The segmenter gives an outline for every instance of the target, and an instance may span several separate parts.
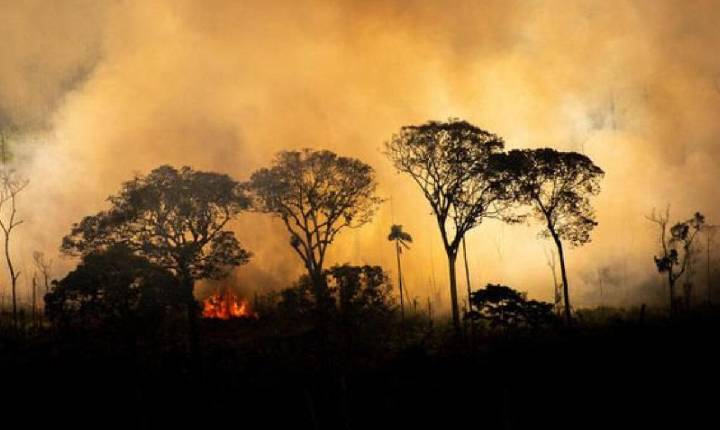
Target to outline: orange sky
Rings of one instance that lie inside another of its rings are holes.
[[[684,218],[699,209],[713,222],[720,216],[716,184],[720,130],[720,1],[594,1],[359,1],[355,2],[245,1],[38,1],[0,1],[0,122],[15,127],[16,163],[32,183],[20,202],[25,223],[19,231],[14,254],[29,276],[32,250],[43,249],[54,255],[71,223],[104,207],[106,197],[135,172],[146,172],[164,162],[229,173],[242,181],[282,148],[325,148],[366,161],[377,170],[380,194],[388,200],[372,224],[343,234],[331,253],[331,261],[378,264],[393,270],[394,248],[385,240],[391,223],[403,224],[416,240],[406,255],[407,285],[412,295],[446,294],[446,265],[431,211],[410,179],[397,175],[380,151],[383,143],[403,125],[457,116],[504,137],[509,148],[547,146],[586,153],[607,172],[602,193],[595,201],[599,223],[591,243],[568,254],[571,290],[577,304],[648,300],[653,288],[663,297],[652,261],[655,231],[644,215],[671,202],[674,216]],[[490,220],[469,234],[469,257],[474,286],[490,282],[504,283],[549,301],[553,287],[544,252],[551,245],[537,237],[539,226],[507,226]],[[281,225],[264,216],[248,215],[238,220],[237,235],[256,257],[237,274],[244,287],[265,289],[285,285],[303,270],[290,248]],[[598,272],[610,273],[602,300],[597,289]],[[58,257],[58,276],[75,263]]]

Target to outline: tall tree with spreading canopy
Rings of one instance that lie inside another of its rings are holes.
[[[497,159],[502,165],[497,170],[507,175],[507,183],[511,184],[512,196],[516,201],[529,207],[531,215],[544,224],[543,236],[552,238],[557,248],[563,289],[565,319],[568,324],[571,320],[571,310],[564,243],[568,243],[572,246],[580,246],[591,241],[590,233],[597,224],[594,211],[590,203],[590,197],[600,193],[600,182],[604,175],[603,170],[594,164],[587,156],[573,152],[563,152],[548,148],[535,149],[513,150]]]
[[[504,210],[506,206],[504,186],[502,182],[497,181],[492,161],[493,156],[501,152],[504,146],[504,139],[464,121],[451,119],[446,122],[431,121],[421,125],[405,126],[386,143],[386,153],[398,171],[409,175],[420,188],[429,203],[436,218],[447,257],[453,322],[457,331],[460,327],[456,272],[456,260],[459,247],[466,232],[480,224],[486,218],[504,218]]]
[[[669,308],[672,315],[675,309],[675,286],[678,280],[687,273],[696,252],[694,246],[696,238],[705,225],[705,217],[697,211],[690,219],[675,224],[669,228],[670,210],[668,206],[664,214],[653,211],[648,220],[656,224],[660,230],[660,255],[653,258],[658,272],[667,275],[669,299]]]
[[[398,275],[398,285],[400,297],[401,318],[404,320],[404,297],[403,280],[400,255],[402,254],[402,248],[409,249],[409,243],[412,243],[412,236],[403,230],[402,225],[392,225],[387,239],[395,243]]]
[[[85,256],[121,244],[137,255],[147,258],[150,262],[170,271],[178,278],[187,307],[192,347],[197,352],[197,328],[198,308],[193,293],[195,282],[201,279],[218,279],[226,276],[231,268],[246,263],[252,254],[242,248],[229,224],[234,217],[247,208],[250,202],[240,185],[228,175],[211,172],[196,171],[189,167],[176,168],[166,165],[155,169],[145,176],[137,176],[123,184],[119,193],[108,198],[112,208],[87,217],[72,227],[71,233],[63,239],[61,250],[67,254]]]
[[[371,220],[381,200],[375,195],[376,185],[374,169],[357,159],[339,156],[331,151],[305,149],[300,151],[283,151],[277,154],[272,167],[260,169],[253,173],[247,185],[254,198],[254,208],[262,212],[271,214],[282,220],[290,236],[290,244],[302,261],[312,282],[318,306],[327,301],[328,290],[323,271],[327,250],[340,232],[347,228],[358,228]]]

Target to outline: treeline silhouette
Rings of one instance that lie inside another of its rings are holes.
[[[372,265],[326,264],[327,252],[341,232],[369,224],[381,204],[373,168],[361,161],[324,150],[281,151],[270,166],[253,172],[244,183],[220,173],[164,165],[127,181],[108,200],[110,207],[75,223],[61,244],[61,252],[79,258],[77,267],[61,279],[51,280],[51,262],[37,252],[33,289],[44,284],[44,312],[25,325],[14,297],[17,278],[8,250],[11,230],[18,226],[15,197],[28,184],[6,166],[0,209],[11,209],[1,221],[13,291],[12,319],[0,318],[0,365],[13,373],[7,378],[12,406],[43,395],[42,408],[58,422],[90,427],[236,426],[314,428],[366,428],[469,425],[492,428],[584,427],[584,423],[633,417],[644,427],[658,417],[654,407],[684,408],[692,413],[666,414],[661,420],[680,418],[683,423],[710,400],[686,391],[701,379],[705,385],[717,383],[713,335],[719,321],[709,294],[704,304],[690,311],[693,272],[697,267],[699,237],[706,234],[709,272],[710,228],[701,213],[671,226],[668,213],[648,217],[660,227],[661,254],[653,259],[669,286],[669,312],[643,306],[627,309],[575,309],[571,307],[566,248],[588,244],[597,221],[590,199],[598,194],[604,172],[585,155],[546,148],[504,151],[504,139],[464,121],[452,119],[401,128],[384,146],[389,161],[417,185],[435,217],[448,262],[451,319],[408,298],[402,268],[402,252],[411,248],[412,236],[399,225],[392,225],[387,238],[395,247],[398,282],[394,285],[384,268]],[[543,237],[551,239],[560,260],[559,304],[540,302],[509,286],[492,283],[471,292],[464,240],[466,233],[490,219],[511,224],[536,221]],[[194,289],[198,282],[223,279],[255,256],[235,237],[249,227],[236,222],[239,215],[250,210],[277,218],[287,231],[290,245],[306,272],[288,288],[247,298],[253,312],[241,318],[205,319]],[[467,309],[461,309],[455,268],[461,243],[465,256],[468,293]],[[677,282],[683,282],[683,298],[675,292]]]
[[[269,214],[281,220],[289,233],[289,243],[306,268],[317,310],[322,314],[330,305],[330,290],[324,277],[326,252],[343,229],[360,227],[370,221],[380,204],[373,169],[362,161],[337,155],[331,152],[308,150],[280,152],[271,167],[258,170],[243,184],[225,175],[163,166],[125,183],[119,193],[109,198],[112,208],[78,222],[63,240],[62,250],[67,254],[83,256],[107,251],[111,246],[122,244],[135,254],[169,271],[178,281],[188,309],[188,321],[195,321],[198,314],[193,292],[196,280],[224,278],[230,268],[246,263],[252,254],[243,249],[228,224],[240,211],[251,210]],[[588,198],[598,193],[603,171],[584,155],[547,149],[502,151],[504,143],[501,138],[464,121],[452,120],[405,127],[386,144],[386,153],[399,172],[406,173],[417,183],[435,215],[448,258],[450,295],[454,328],[459,331],[461,324],[455,265],[459,247],[466,233],[489,218],[517,223],[531,216],[538,219],[557,247],[561,270],[566,324],[571,322],[571,308],[563,242],[576,246],[589,242],[591,229],[597,224]],[[409,238],[394,229],[398,262],[400,249]]]

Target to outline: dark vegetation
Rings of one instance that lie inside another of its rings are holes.
[[[581,309],[571,308],[565,246],[586,245],[597,222],[589,198],[599,193],[603,171],[584,155],[547,149],[503,151],[503,139],[462,120],[403,127],[386,145],[387,154],[397,169],[416,182],[435,215],[447,256],[451,306],[449,318],[405,301],[401,256],[413,239],[399,224],[391,226],[388,240],[394,244],[397,260],[397,285],[381,266],[328,265],[324,257],[339,233],[369,223],[380,204],[373,169],[362,161],[314,150],[280,152],[271,167],[258,170],[243,184],[223,174],[163,166],[127,182],[109,200],[110,208],[80,220],[62,241],[62,252],[80,258],[77,267],[61,279],[50,281],[51,262],[37,252],[34,288],[44,295],[44,312],[29,319],[13,300],[11,311],[0,310],[0,365],[4,407],[11,412],[34,407],[38,414],[5,413],[1,422],[8,426],[49,424],[58,428],[291,428],[324,429],[437,427],[522,428],[649,427],[654,425],[695,427],[712,417],[713,391],[720,381],[715,347],[720,315],[709,299],[691,308],[690,295],[699,239],[708,226],[701,213],[668,229],[669,214],[649,217],[661,227],[661,254],[653,259],[669,285],[669,308]],[[455,264],[465,233],[489,219],[512,223],[539,220],[543,235],[553,240],[560,262],[563,299],[559,306],[530,299],[522,291],[496,283],[471,291],[467,269],[469,309],[460,309]],[[236,239],[233,221],[245,209],[266,213],[280,220],[306,273],[285,289],[247,298],[253,312],[231,319],[204,318],[195,290],[196,282],[221,279],[253,257]],[[14,272],[8,249],[11,229],[18,226],[14,199],[26,184],[3,165],[6,181],[0,199],[4,225],[7,263],[13,287],[20,272]],[[682,280],[686,294],[678,302],[674,284]]]
[[[561,428],[672,425],[693,429],[714,418],[715,390],[719,381],[715,341],[720,323],[715,309],[699,309],[672,319],[639,310],[583,310],[572,329],[552,324],[538,329],[478,323],[463,340],[454,338],[452,326],[409,312],[404,325],[385,313],[368,309],[366,299],[357,297],[359,304],[344,313],[338,307],[322,332],[315,329],[311,318],[283,311],[294,299],[258,305],[258,312],[268,312],[258,319],[200,320],[202,374],[195,374],[184,332],[188,329],[184,314],[168,314],[164,318],[146,317],[141,307],[130,324],[72,330],[42,329],[11,338],[6,330],[0,340],[0,363],[3,369],[4,403],[6,410],[25,411],[28,405],[39,405],[39,415],[6,414],[3,423],[17,426],[29,422],[77,428],[203,428],[241,426],[253,428],[359,428],[475,425],[482,428]],[[312,294],[305,293],[306,306],[312,302]],[[370,319],[359,322],[350,315]]]

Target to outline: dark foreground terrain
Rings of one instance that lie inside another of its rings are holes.
[[[265,319],[202,320],[202,370],[194,370],[179,325],[168,334],[125,340],[116,334],[60,333],[44,329],[15,336],[6,333],[0,340],[2,428],[184,428],[291,428],[295,429],[374,428],[649,428],[653,427],[716,428],[720,355],[717,350],[720,315],[713,309],[673,318],[602,317],[579,322],[572,328],[557,328],[540,332],[476,332],[458,339],[436,322],[433,328],[422,318],[409,322],[402,334],[377,333],[371,338],[332,329],[320,333],[307,327],[286,325]]]

